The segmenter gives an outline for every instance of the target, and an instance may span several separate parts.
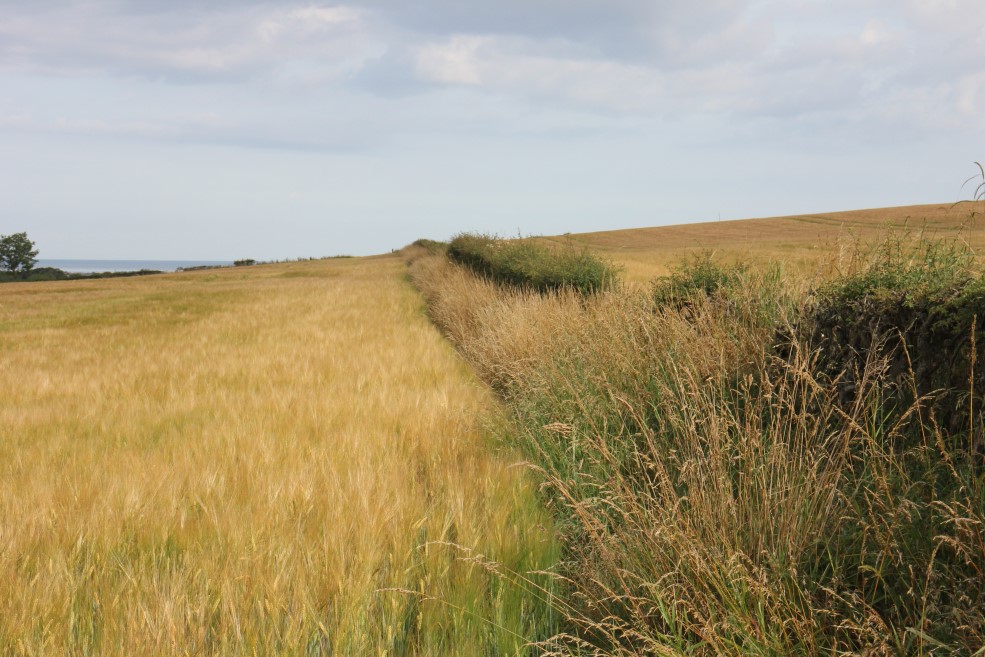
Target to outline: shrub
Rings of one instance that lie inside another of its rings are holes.
[[[27,280],[32,281],[41,281],[64,280],[70,278],[71,275],[60,269],[52,267],[39,267],[31,270],[27,277]]]
[[[884,362],[887,401],[905,407],[924,396],[935,392],[934,418],[952,431],[968,426],[975,406],[981,407],[981,393],[985,391],[985,367],[972,355],[977,343],[985,346],[985,279],[975,271],[972,255],[965,247],[925,241],[909,246],[898,240],[890,240],[873,253],[862,266],[819,287],[814,302],[801,322],[801,336],[819,351],[819,367],[832,378],[836,378],[845,401],[853,400],[866,362],[880,360]]]
[[[13,282],[43,282],[67,280],[82,280],[116,278],[151,275],[164,273],[162,271],[145,269],[130,271],[88,272],[84,273],[76,272],[69,272],[53,267],[33,268],[26,276],[9,274],[5,272],[0,272],[0,283]]]
[[[71,276],[60,269],[48,267],[35,268],[24,274],[18,273],[16,274],[4,271],[0,271],[0,283],[21,282],[51,281],[56,280],[63,280]]]
[[[691,304],[696,296],[711,297],[718,295],[727,295],[737,289],[749,271],[749,265],[742,263],[729,265],[716,262],[710,252],[704,252],[681,261],[669,275],[657,279],[653,288],[653,298],[658,307],[668,306],[679,308]]]
[[[467,267],[477,274],[500,284],[531,290],[542,293],[573,289],[584,295],[611,289],[616,281],[616,268],[584,248],[580,250],[570,247],[550,247],[527,240],[505,240],[486,235],[464,233],[454,237],[449,244],[447,252],[451,260]]]
[[[789,282],[784,282],[781,267],[776,263],[755,269],[747,262],[723,263],[715,260],[709,251],[681,260],[668,275],[658,278],[652,286],[652,298],[657,311],[681,312],[685,316],[692,316],[697,309],[710,304],[720,312],[731,317],[733,325],[746,325],[772,329],[776,325],[783,325],[787,318],[796,316],[799,301],[796,290],[790,288]]]
[[[428,254],[435,255],[443,254],[447,251],[448,243],[424,238],[415,240],[411,245],[425,250]]]

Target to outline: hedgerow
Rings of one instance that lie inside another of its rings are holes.
[[[566,550],[560,569],[563,596],[555,605],[568,624],[542,647],[551,655],[979,655],[985,640],[985,506],[980,412],[976,345],[985,286],[963,251],[925,245],[916,250],[895,250],[819,287],[810,303],[795,298],[779,276],[707,262],[681,267],[647,294],[627,290],[586,298],[575,293],[540,295],[528,288],[491,285],[482,260],[469,265],[481,278],[438,259],[416,261],[411,276],[425,294],[431,315],[513,413],[503,435],[522,449],[544,482],[545,500],[557,515]]]
[[[617,275],[614,267],[586,249],[577,249],[570,247],[551,247],[528,240],[505,240],[482,234],[464,233],[454,237],[449,244],[447,252],[451,260],[467,267],[477,274],[501,284],[532,290],[540,293],[565,289],[573,289],[585,295],[613,288]]]

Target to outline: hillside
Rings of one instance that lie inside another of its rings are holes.
[[[826,268],[833,263],[831,256],[837,256],[856,240],[873,241],[885,237],[889,232],[923,234],[937,238],[962,238],[977,250],[985,245],[985,203],[967,202],[908,206],[790,216],[698,223],[575,234],[546,238],[554,242],[574,240],[612,258],[625,267],[626,280],[644,280],[665,273],[668,266],[690,252],[715,251],[729,258],[744,258],[756,261],[780,259],[805,272]]]

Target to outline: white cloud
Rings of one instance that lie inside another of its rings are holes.
[[[302,8],[290,10],[287,15],[292,20],[299,21],[311,26],[329,26],[357,22],[363,14],[355,8],[342,6],[322,7],[310,5]]]
[[[343,26],[356,26],[362,19],[362,13],[352,7],[327,7],[307,6],[276,13],[260,20],[255,29],[264,43],[271,44],[286,37],[288,38],[299,34],[307,36],[316,33],[324,32],[334,27]]]
[[[421,47],[416,54],[416,69],[419,75],[426,80],[450,84],[478,85],[482,83],[482,77],[479,72],[480,62],[477,55],[480,48],[489,38],[472,36],[458,36],[441,43],[432,43]]]
[[[599,30],[612,41],[601,45],[597,39],[581,39],[575,26],[552,35],[524,35],[522,25],[500,25],[500,31],[429,35],[414,47],[416,75],[426,83],[470,86],[564,107],[579,107],[593,111],[684,116],[692,112],[757,115],[781,120],[830,113],[833,121],[876,119],[885,115],[907,116],[916,130],[970,120],[977,108],[980,91],[977,62],[985,61],[985,4],[966,0],[947,2],[912,0],[906,5],[890,0],[768,3],[721,0],[699,6],[689,2],[667,2],[648,14],[627,12],[621,29]],[[905,98],[916,99],[912,108],[890,107],[889,103]],[[635,43],[630,52],[618,49],[619,38]],[[539,3],[532,3],[529,10],[536,14]]]
[[[121,11],[112,4],[71,3],[53,10],[44,8],[4,16],[0,8],[0,70],[69,76],[76,75],[125,74],[151,77],[194,76],[241,78],[267,73],[299,60],[325,61],[326,68],[348,72],[379,53],[380,45],[365,24],[363,11],[346,6],[324,7],[309,5],[281,8],[245,3],[221,11],[200,7],[192,10],[139,13]]]
[[[828,126],[879,121],[888,116],[917,130],[969,124],[979,117],[985,93],[978,63],[985,60],[985,4],[968,0],[824,0],[712,0],[708,2],[629,0],[508,0],[476,6],[455,0],[424,0],[415,3],[375,0],[347,4],[230,2],[204,4],[181,0],[168,3],[80,2],[55,0],[15,10],[0,8],[0,74],[112,79],[118,76],[173,83],[237,85],[264,96],[262,104],[292,104],[305,97],[336,105],[360,94],[375,94],[378,108],[407,104],[414,94],[436,100],[419,103],[419,127],[392,110],[362,120],[412,130],[457,130],[456,124],[474,127],[471,116],[436,111],[440,90],[460,88],[527,108],[540,108],[548,115],[587,113],[600,117],[685,118],[695,113],[719,116],[721,121],[794,121],[828,115]],[[0,103],[0,110],[13,114],[33,112],[30,102]],[[505,120],[497,130],[522,130]],[[231,117],[244,113],[239,107],[227,109]],[[307,137],[296,127],[295,142]]]
[[[960,77],[957,83],[955,93],[955,102],[957,111],[967,117],[980,120],[985,111],[985,71]]]

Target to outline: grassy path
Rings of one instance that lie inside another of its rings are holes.
[[[543,612],[531,598],[435,540],[470,546],[520,572],[552,563],[555,548],[542,527],[548,523],[521,471],[496,456],[474,422],[493,401],[421,312],[421,299],[403,279],[403,263],[395,257],[311,262],[132,279],[0,286],[0,634],[0,655],[330,654],[371,655],[515,654],[543,621]],[[423,595],[380,591],[393,587]]]

